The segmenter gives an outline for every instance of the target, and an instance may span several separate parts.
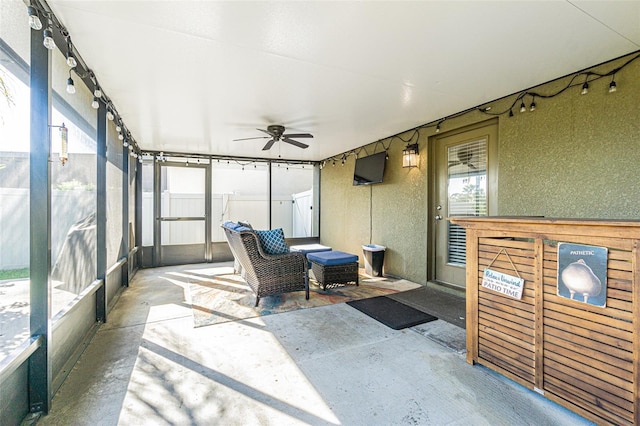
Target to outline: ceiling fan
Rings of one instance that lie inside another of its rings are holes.
[[[457,155],[458,161],[449,161],[448,167],[452,167],[459,164],[465,165],[471,169],[477,169],[477,167],[470,162],[474,154],[469,148],[462,148],[457,151]]]
[[[281,125],[268,125],[267,130],[261,129],[256,129],[270,136],[263,136],[238,139],[233,139],[236,141],[271,138],[261,150],[269,150],[275,142],[282,141],[303,149],[308,148],[308,145],[290,138],[313,138],[313,135],[308,133],[288,134],[284,134],[285,131],[285,127]]]

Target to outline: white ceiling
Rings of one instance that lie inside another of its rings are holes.
[[[118,110],[141,149],[268,158],[320,160],[550,80],[640,49],[640,1],[357,1],[276,2],[48,0],[49,5],[69,31],[74,44]],[[236,139],[265,135],[257,130],[271,124],[283,124],[289,132],[314,134],[305,150],[279,142],[269,152],[261,150],[267,140],[232,141]]]

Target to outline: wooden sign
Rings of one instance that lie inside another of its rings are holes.
[[[482,286],[517,299],[521,299],[524,285],[524,281],[522,278],[506,274],[486,268],[483,275],[482,282]]]

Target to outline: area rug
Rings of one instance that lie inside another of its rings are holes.
[[[393,329],[398,330],[436,320],[436,317],[421,311],[385,296],[378,296],[367,299],[346,302],[347,304],[362,312],[376,320]]]
[[[191,274],[189,286],[194,323],[194,327],[199,327],[267,315],[352,301],[386,295],[417,288],[419,284],[391,278],[370,278],[361,274],[359,286],[350,285],[322,290],[314,280],[310,280],[310,299],[305,301],[305,291],[294,292],[260,298],[259,307],[255,307],[255,295],[249,287],[239,275],[231,273],[208,275]]]

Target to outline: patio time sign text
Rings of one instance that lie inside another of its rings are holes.
[[[506,274],[486,268],[484,272],[481,286],[520,300],[522,296],[524,280],[518,277]]]

